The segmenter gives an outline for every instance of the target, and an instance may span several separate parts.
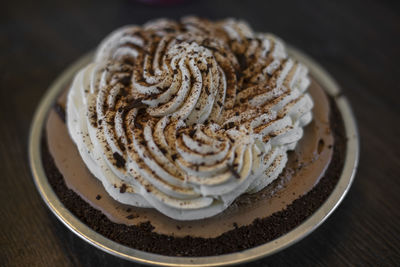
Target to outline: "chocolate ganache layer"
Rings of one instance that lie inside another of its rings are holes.
[[[77,74],[68,93],[67,106],[67,128],[87,168],[101,182],[108,194],[118,202],[140,208],[152,208],[175,220],[196,220],[211,217],[224,211],[240,196],[246,193],[256,193],[263,189],[277,178],[288,162],[288,151],[294,150],[303,133],[303,127],[312,121],[313,100],[307,91],[310,83],[306,67],[288,56],[282,42],[273,35],[253,32],[245,22],[230,19],[214,22],[189,16],[179,22],[163,19],[150,22],[141,27],[129,26],[119,29],[106,38],[98,48],[94,60]]]

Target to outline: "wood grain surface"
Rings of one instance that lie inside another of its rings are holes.
[[[272,32],[313,57],[333,75],[350,101],[357,119],[361,140],[361,155],[359,169],[354,183],[348,195],[338,209],[327,221],[310,236],[293,246],[275,255],[255,262],[249,266],[400,266],[400,94],[400,1],[330,1],[326,0],[302,1],[201,1],[189,0],[166,6],[148,5],[134,1],[25,1],[3,1],[0,5],[0,174],[0,266],[139,266],[111,256],[85,243],[64,227],[48,210],[35,189],[28,164],[27,153],[28,134],[32,116],[41,98],[50,84],[64,68],[85,53],[93,49],[104,36],[117,27],[127,24],[141,24],[153,18],[162,17],[178,18],[188,14],[195,14],[213,19],[231,16],[246,19],[255,30]]]

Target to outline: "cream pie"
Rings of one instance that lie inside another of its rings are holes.
[[[79,71],[60,97],[54,110],[49,112],[42,155],[47,175],[56,192],[65,205],[84,222],[103,235],[120,243],[142,250],[165,255],[189,255],[193,256],[216,255],[243,250],[269,241],[285,233],[299,224],[321,205],[335,185],[342,167],[345,142],[342,120],[333,102],[308,72],[306,67],[288,55],[282,41],[271,34],[255,33],[245,22],[232,19],[213,22],[195,17],[185,17],[178,22],[165,19],[156,20],[141,26],[126,26],[111,33],[99,46],[91,63]]]

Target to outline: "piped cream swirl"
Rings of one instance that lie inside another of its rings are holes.
[[[303,127],[311,121],[313,102],[306,92],[309,82],[306,68],[288,56],[281,41],[272,35],[254,33],[246,23],[231,19],[215,22],[188,16],[179,22],[163,19],[148,23],[142,27],[126,26],[110,34],[98,47],[94,61],[77,74],[69,91],[67,106],[67,121],[69,132],[89,170],[101,181],[109,194],[122,203],[142,207],[153,207],[168,216],[178,220],[194,220],[212,216],[227,208],[240,194],[257,192],[276,179],[286,165],[288,150],[293,150],[303,134]]]

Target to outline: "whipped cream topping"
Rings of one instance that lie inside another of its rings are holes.
[[[89,170],[100,180],[108,193],[119,202],[140,207],[151,207],[172,218],[179,220],[192,220],[210,217],[224,210],[241,194],[257,192],[275,180],[287,163],[287,150],[293,150],[303,134],[303,127],[311,121],[313,102],[306,90],[310,82],[306,67],[292,59],[286,53],[282,41],[269,34],[254,33],[246,23],[231,19],[215,22],[188,16],[179,22],[163,19],[148,23],[143,26],[126,26],[110,34],[98,47],[94,61],[77,74],[69,91],[67,103],[67,124],[69,132]]]

